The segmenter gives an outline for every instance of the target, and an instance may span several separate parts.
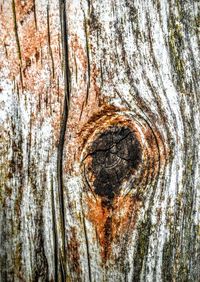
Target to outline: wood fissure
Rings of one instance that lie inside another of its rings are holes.
[[[65,142],[65,134],[67,125],[67,121],[69,112],[70,92],[70,75],[69,66],[68,43],[68,36],[67,32],[68,28],[67,26],[66,9],[66,2],[61,0],[60,1],[60,11],[61,31],[63,51],[63,55],[64,67],[63,71],[64,73],[65,93],[64,97],[63,110],[61,122],[60,136],[59,139],[57,155],[57,166],[58,186],[58,190],[60,209],[61,222],[62,244],[63,244],[61,252],[59,255],[61,262],[62,277],[62,281],[66,281],[66,246],[65,219],[66,221],[65,215],[65,211],[63,185],[63,150]]]
[[[50,24],[49,19],[50,21],[49,12],[49,3],[47,6],[47,27],[48,41],[49,51],[52,63],[52,68],[53,80],[55,77],[54,62],[53,54],[51,46],[51,35],[50,28]]]
[[[14,19],[14,27],[16,42],[18,51],[19,61],[19,66],[20,72],[19,70],[21,83],[22,89],[23,92],[23,83],[22,66],[22,58],[20,42],[18,32],[18,25],[17,21],[16,12],[15,0],[12,0],[13,17]]]
[[[37,18],[36,3],[36,0],[33,0],[33,4],[34,14],[35,28],[37,32],[38,29]]]
[[[84,13],[84,27],[85,33],[86,45],[87,61],[87,85],[86,96],[85,103],[87,106],[89,96],[90,86],[90,71],[91,73],[90,66],[90,56],[89,49],[88,32],[88,22]]]
[[[52,216],[53,234],[54,252],[54,268],[55,266],[54,275],[54,281],[57,282],[58,280],[58,248],[58,237],[56,227],[56,219],[55,206],[54,189],[53,184],[53,180],[51,177],[51,198],[52,212]]]

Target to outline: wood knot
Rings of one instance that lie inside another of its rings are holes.
[[[105,263],[112,256],[112,249],[115,245],[122,246],[119,250],[118,257],[124,252],[123,245],[125,237],[127,242],[131,238],[138,219],[138,215],[145,201],[154,191],[160,173],[165,164],[166,156],[165,144],[159,131],[151,124],[142,117],[127,111],[121,112],[108,111],[96,115],[85,125],[81,135],[81,144],[80,148],[81,152],[81,169],[84,185],[83,201],[86,209],[85,215],[88,220],[93,223],[101,248],[102,262]]]
[[[114,198],[114,196],[118,194],[123,180],[129,178],[134,169],[136,169],[141,160],[141,147],[134,133],[131,129],[126,126],[111,126],[99,134],[93,142],[91,147],[90,152],[87,157],[91,158],[90,162],[88,163],[87,170],[90,174],[89,178],[91,178],[91,173],[94,178],[93,187],[94,185],[94,191],[97,195],[105,197],[110,200]]]
[[[144,195],[145,190],[151,185],[151,187],[158,173],[160,165],[160,152],[161,144],[156,136],[156,134],[148,124],[142,120],[133,119],[128,114],[120,115],[117,113],[109,113],[99,118],[92,123],[87,124],[83,135],[84,144],[82,152],[81,163],[83,175],[87,189],[92,192],[93,196],[102,198],[102,204],[107,206],[112,205],[114,197],[125,196],[129,192],[134,196]]]

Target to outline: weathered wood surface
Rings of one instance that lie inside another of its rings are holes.
[[[143,1],[118,0],[114,1],[84,0],[71,1],[45,0],[0,0],[0,122],[1,155],[0,168],[0,281],[199,281],[199,263],[200,251],[198,237],[199,216],[198,211],[199,206],[200,120],[199,65],[199,20],[198,1],[147,0]],[[114,170],[119,182],[113,175]]]

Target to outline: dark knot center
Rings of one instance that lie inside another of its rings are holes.
[[[113,199],[114,195],[120,191],[120,187],[123,181],[129,177],[137,167],[141,160],[141,149],[140,144],[136,138],[135,134],[129,127],[121,126],[112,126],[105,131],[98,135],[92,144],[90,156],[92,156],[92,160],[89,168],[92,172],[94,176],[94,180],[93,185],[95,193],[108,199]]]

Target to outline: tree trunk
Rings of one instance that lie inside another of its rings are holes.
[[[0,0],[0,30],[1,34],[0,57],[0,130],[1,150],[0,172],[0,281],[199,281],[199,247],[198,234],[199,216],[198,212],[200,176],[199,171],[200,153],[200,99],[198,74],[199,68],[199,22],[198,1],[152,0],[135,1],[127,0],[105,1],[93,0],[61,1],[33,0]]]

